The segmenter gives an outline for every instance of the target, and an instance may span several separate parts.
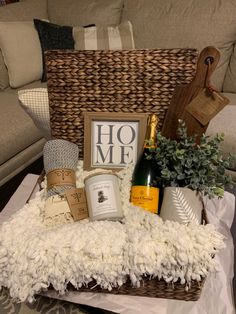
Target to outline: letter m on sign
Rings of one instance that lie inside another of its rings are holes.
[[[96,159],[96,164],[105,164],[103,163],[113,164],[113,150],[114,146],[108,146],[106,150],[102,150],[102,146],[100,145],[96,145],[96,155],[95,153]]]

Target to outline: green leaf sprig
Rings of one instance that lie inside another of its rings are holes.
[[[166,138],[159,131],[157,134],[158,147],[152,155],[160,168],[163,187],[171,186],[186,187],[203,193],[211,198],[215,196],[222,197],[227,186],[232,188],[232,178],[225,172],[230,167],[234,158],[231,154],[225,158],[223,157],[220,149],[220,145],[224,139],[224,134],[218,134],[214,137],[209,137],[204,134],[201,136],[199,144],[196,143],[196,137],[187,135],[187,129],[184,122],[180,120],[179,122],[178,133],[179,139],[178,141]]]

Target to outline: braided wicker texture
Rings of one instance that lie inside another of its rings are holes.
[[[47,51],[45,55],[46,61],[47,74],[52,135],[55,138],[65,139],[77,144],[79,146],[80,158],[83,158],[83,136],[84,132],[83,117],[83,112],[117,112],[156,113],[160,119],[160,123],[159,127],[161,128],[175,88],[177,85],[190,83],[196,71],[197,51],[194,49],[157,49],[153,50],[87,51],[61,50]]]
[[[170,283],[168,284],[163,280],[143,278],[142,285],[138,288],[132,287],[132,285],[129,281],[125,284],[118,288],[114,288],[110,291],[101,289],[100,287],[96,286],[96,282],[93,282],[88,285],[88,287],[83,287],[79,288],[79,292],[107,293],[112,294],[142,296],[156,298],[161,298],[181,300],[188,301],[197,301],[200,297],[203,286],[205,282],[205,279],[199,282],[196,281],[192,281],[191,286],[187,292],[185,289],[185,285],[183,285],[178,282],[174,283],[175,284]],[[69,289],[75,290],[72,285],[68,285]]]

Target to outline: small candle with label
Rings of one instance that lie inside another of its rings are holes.
[[[115,173],[98,173],[93,175],[86,177],[85,180],[85,187],[86,195],[88,206],[90,220],[94,221],[95,220],[106,220],[104,219],[113,220],[119,220],[123,218],[123,213],[121,205],[119,186],[118,177]]]

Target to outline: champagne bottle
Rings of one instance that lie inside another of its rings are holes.
[[[160,172],[157,164],[152,156],[154,154],[154,150],[157,146],[157,132],[158,118],[155,114],[151,114],[148,118],[148,120],[145,139],[142,152],[135,166],[132,178],[131,198],[131,202],[134,205],[139,206],[153,213],[158,214],[159,205],[160,189],[161,186],[160,181]]]

